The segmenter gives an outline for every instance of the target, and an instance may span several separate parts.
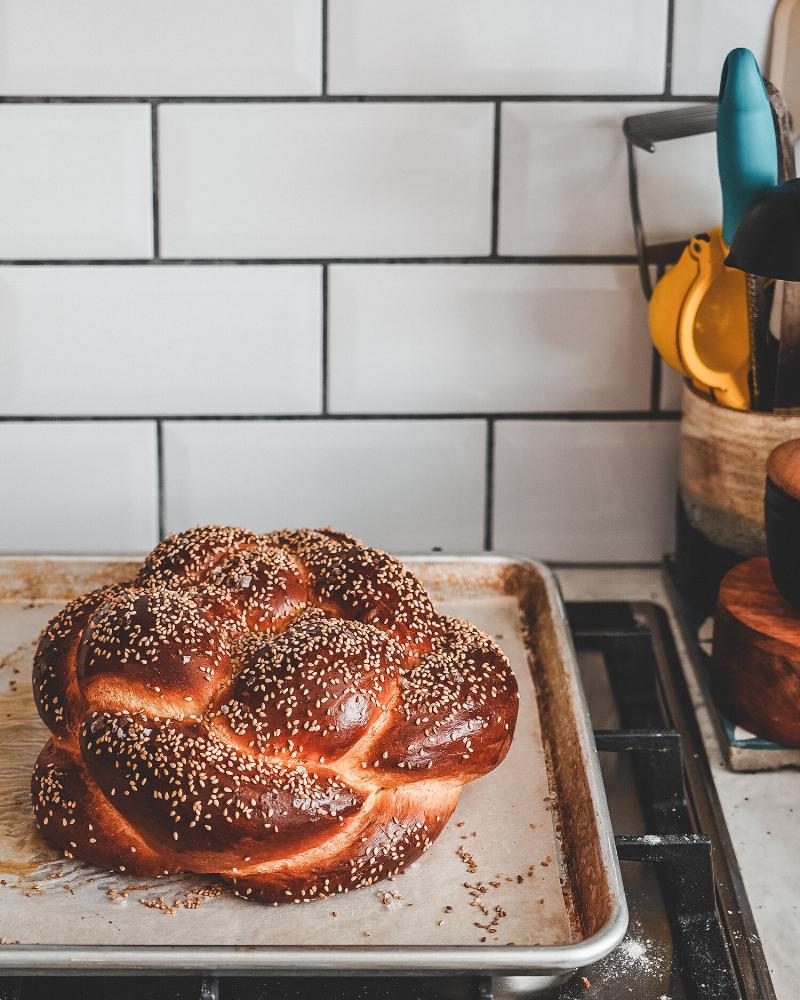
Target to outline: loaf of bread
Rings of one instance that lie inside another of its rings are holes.
[[[303,530],[256,534],[239,528],[211,526],[187,531],[164,540],[147,557],[133,582],[99,589],[72,601],[46,626],[35,654],[32,683],[39,713],[53,735],[39,755],[32,778],[33,811],[40,830],[67,855],[130,874],[218,873],[241,895],[275,903],[320,898],[372,884],[400,872],[429,848],[455,808],[463,784],[488,772],[503,760],[512,740],[518,705],[517,686],[505,656],[489,637],[466,622],[438,615],[421,583],[397,560],[340,532]]]

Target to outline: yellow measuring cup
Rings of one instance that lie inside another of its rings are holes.
[[[706,234],[699,234],[690,240],[676,265],[663,276],[656,286],[649,304],[648,319],[654,345],[666,362],[702,391],[709,391],[717,402],[734,409],[749,410],[750,396],[748,381],[750,362],[750,343],[746,281],[745,273],[724,265],[727,249],[722,239],[721,229],[717,228]]]

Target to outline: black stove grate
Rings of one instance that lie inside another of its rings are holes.
[[[569,620],[579,658],[593,721],[611,705],[615,728],[594,730],[601,761],[610,754],[626,756],[626,767],[604,765],[607,792],[632,915],[631,954],[637,956],[637,933],[660,947],[660,962],[645,961],[643,970],[628,962],[626,983],[609,960],[602,964],[586,996],[599,1000],[633,997],[643,1000],[772,1000],[775,996],[684,679],[670,623],[664,610],[652,603],[585,603],[568,605]],[[628,861],[654,869],[650,878],[630,878]],[[611,701],[597,694],[596,672],[603,670]],[[558,994],[560,1000],[580,996],[571,983]],[[654,902],[653,874],[660,891],[663,913]],[[638,799],[640,816],[631,809],[631,798]],[[633,786],[626,796],[625,783],[624,774]],[[645,898],[636,901],[637,887]]]
[[[662,609],[650,603],[569,603],[568,615],[595,729],[631,916],[631,931],[616,953],[562,985],[550,1000],[774,1000],[775,995],[697,727],[668,618]],[[305,1000],[492,1000],[492,980],[477,977],[320,979],[284,977],[265,980],[234,978],[140,978],[41,977],[0,982],[0,1000],[194,1000]]]

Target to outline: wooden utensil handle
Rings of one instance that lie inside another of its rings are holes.
[[[800,283],[786,281],[783,285],[779,350],[774,401],[774,409],[779,412],[793,411],[800,408]]]
[[[778,145],[779,159],[779,179],[782,182],[796,177],[795,156],[793,138],[793,124],[792,117],[778,88],[769,81],[764,81],[771,107]]]

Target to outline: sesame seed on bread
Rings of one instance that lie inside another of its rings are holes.
[[[66,854],[109,868],[148,876],[188,871],[220,874],[244,897],[276,903],[306,901],[356,889],[394,875],[427,851],[455,808],[462,786],[500,764],[512,740],[519,698],[506,657],[491,638],[464,621],[438,615],[425,589],[401,562],[338,531],[301,529],[259,534],[232,527],[208,526],[170,536],[150,553],[133,581],[95,591],[69,603],[44,629],[34,658],[33,683],[37,709],[52,735],[38,758],[32,777],[33,814],[42,832]]]

